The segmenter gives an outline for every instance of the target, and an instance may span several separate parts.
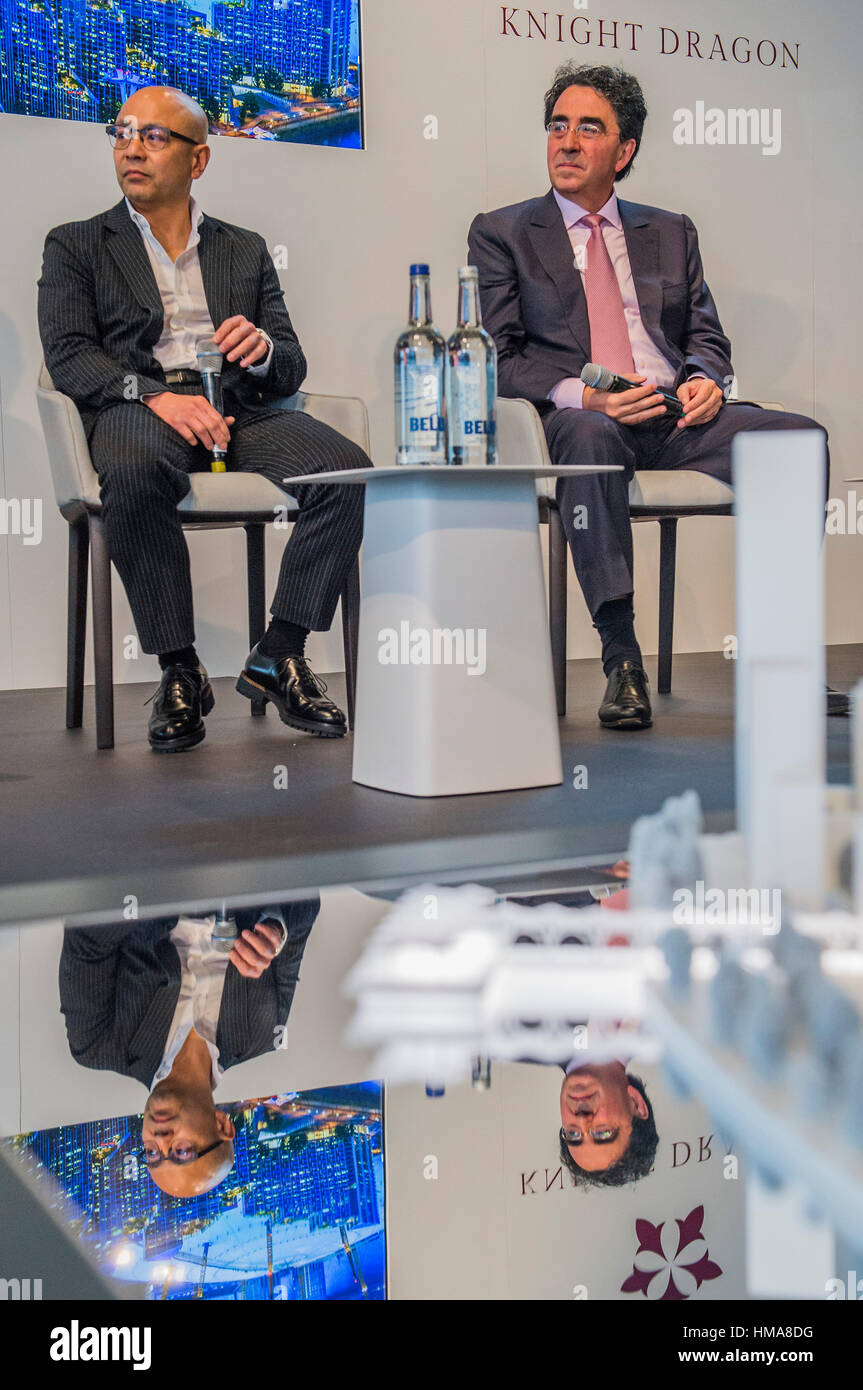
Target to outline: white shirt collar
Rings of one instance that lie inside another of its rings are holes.
[[[577,203],[561,195],[557,189],[553,189],[553,194],[562,214],[565,225],[568,231],[583,218],[590,215],[589,211]],[[616,193],[613,191],[606,203],[598,213],[619,229],[622,225]]]
[[[202,209],[194,197],[190,195],[189,205],[191,225],[190,232],[190,244],[197,240],[197,236],[200,224],[204,216]],[[124,199],[130,216],[132,220],[142,232],[150,233],[151,229],[148,219],[134,208],[126,196]]]

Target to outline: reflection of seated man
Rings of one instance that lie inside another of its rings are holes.
[[[646,1176],[652,1169],[658,1143],[658,1136],[651,1106],[641,1079],[628,1072],[623,1061],[614,1060],[603,1063],[587,1063],[579,1056],[573,1058],[566,1068],[560,1096],[560,1157],[576,1185],[620,1186]]]
[[[320,909],[317,894],[312,900],[256,910],[236,910],[238,938],[228,955],[213,942],[214,918],[181,917],[65,931],[60,966],[60,999],[72,1055],[81,1065],[133,1076],[150,1089],[142,1122],[143,1155],[155,1184],[172,1196],[185,1197],[207,1192],[228,1176],[234,1161],[232,1120],[214,1106],[213,1093],[225,1069],[278,1047],[290,1012],[306,940]]]

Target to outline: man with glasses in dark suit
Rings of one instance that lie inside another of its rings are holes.
[[[614,186],[629,175],[640,146],[647,110],[637,78],[617,67],[562,65],[543,101],[549,191],[543,196],[476,216],[469,232],[469,261],[478,267],[483,322],[497,342],[500,394],[531,400],[540,412],[553,464],[621,465],[622,471],[560,477],[556,497],[582,590],[601,643],[606,690],[597,715],[602,725],[614,729],[644,729],[652,724],[650,693],[634,624],[633,548],[628,489],[635,469],[692,469],[731,483],[731,443],[739,431],[826,430],[804,415],[760,409],[755,403],[728,401],[725,388],[733,381],[730,347],[704,276],[695,227],[686,215],[618,199]],[[589,360],[634,383],[619,393],[584,384],[579,375]],[[848,696],[827,689],[827,714],[848,715]]]
[[[64,1016],[71,1055],[81,1066],[134,1077],[149,1089],[142,1122],[143,1159],[155,1184],[175,1197],[206,1193],[225,1178],[234,1164],[234,1125],[227,1112],[215,1106],[213,1093],[227,1068],[287,1046],[287,1029],[307,940],[321,908],[318,894],[308,900],[237,910],[233,924],[237,935],[224,932],[226,917],[181,915],[162,919],[65,930],[59,973],[60,1008]]]
[[[56,389],[72,398],[81,413],[100,487],[109,551],[126,589],[142,649],[158,656],[163,675],[149,722],[149,743],[155,752],[183,751],[202,741],[214,693],[196,651],[189,554],[176,506],[189,490],[189,472],[209,468],[212,449],[227,451],[227,470],[260,473],[278,485],[290,474],[341,470],[370,465],[363,449],[305,413],[278,409],[277,400],[297,392],[307,368],[265,241],[258,234],[204,215],[190,191],[209,163],[208,119],[198,103],[174,88],[150,87],[136,90],[107,129],[123,199],[105,214],[52,229],[46,240],[39,290],[39,322],[45,360]],[[362,490],[319,483],[295,488],[300,513],[284,552],[268,631],[246,660],[237,688],[246,696],[269,699],[287,725],[321,736],[344,736],[347,720],[308,666],[303,648],[308,631],[329,629],[343,582],[356,557],[362,534]],[[223,356],[224,415],[208,402],[197,367],[197,345],[213,338]]]

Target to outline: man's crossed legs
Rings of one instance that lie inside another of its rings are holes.
[[[647,728],[652,718],[647,680],[634,628],[633,591],[633,549],[628,490],[635,469],[692,469],[731,484],[731,447],[734,436],[741,431],[815,429],[827,434],[816,421],[798,414],[765,410],[753,404],[728,402],[709,423],[680,429],[674,420],[664,417],[636,426],[621,425],[599,411],[563,409],[546,414],[543,423],[553,464],[622,464],[624,472],[564,476],[558,480],[556,492],[561,518],[587,605],[602,641],[602,659],[608,685],[599,713],[600,721],[610,728]],[[827,705],[830,713],[847,713],[847,701],[839,696]],[[825,498],[829,479],[829,454],[825,478]]]
[[[140,402],[112,406],[98,416],[90,438],[90,453],[99,478],[109,552],[124,584],[143,651],[159,655],[163,675],[150,720],[149,739],[154,751],[182,751],[204,739],[203,717],[213,706],[212,688],[196,653],[189,553],[177,506],[190,488],[189,473],[210,467],[204,446],[191,444]],[[343,713],[326,696],[303,656],[306,632],[330,628],[344,580],[357,555],[362,536],[364,489],[311,483],[291,490],[300,510],[283,555],[267,634],[248,656],[237,687],[246,695],[269,698],[286,724],[323,736],[343,736],[346,725]],[[238,408],[228,453],[229,471],[260,473],[281,487],[286,476],[371,466],[365,451],[322,422],[297,411],[245,412]]]

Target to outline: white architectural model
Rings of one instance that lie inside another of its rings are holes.
[[[849,1268],[863,1268],[863,684],[853,694],[853,789],[825,789],[823,594],[819,509],[823,486],[823,436],[815,432],[743,435],[736,444],[738,635],[736,752],[739,832],[705,836],[697,794],[688,792],[632,826],[628,911],[515,906],[478,887],[414,889],[400,900],[373,936],[345,986],[358,1003],[348,1040],[379,1047],[379,1074],[392,1081],[430,1081],[430,1090],[478,1075],[477,1057],[556,1062],[583,1047],[585,1060],[607,1056],[609,1028],[624,1019],[634,1027],[630,1055],[660,1056],[674,1089],[696,1094],[767,1185],[797,1184],[807,1192],[810,1217],[821,1212],[842,1241]],[[628,949],[609,943],[623,935]]]

